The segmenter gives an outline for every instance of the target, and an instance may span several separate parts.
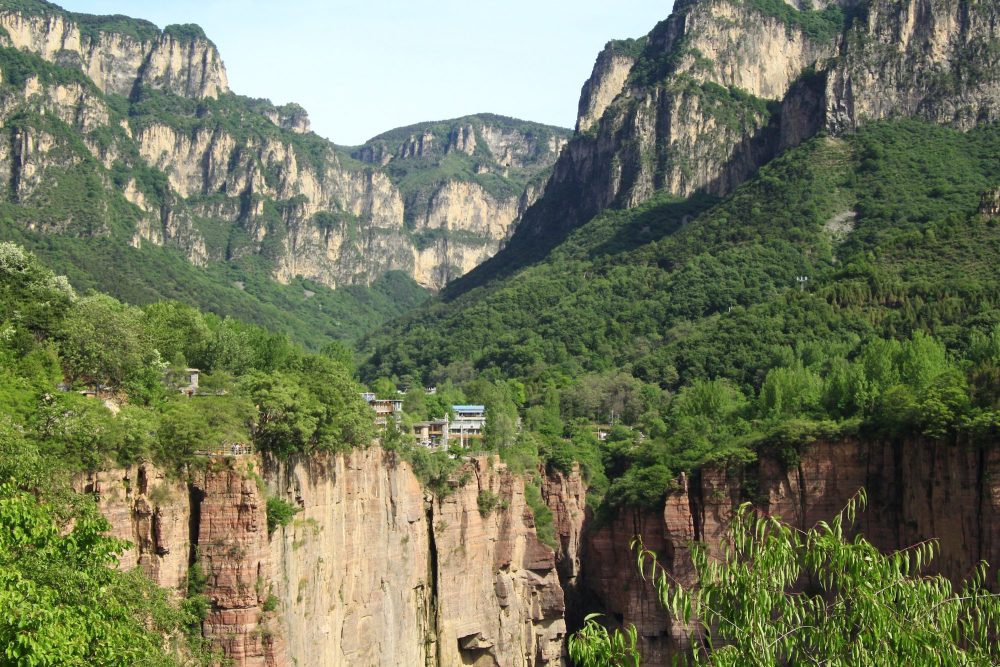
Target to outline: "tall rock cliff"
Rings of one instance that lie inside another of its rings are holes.
[[[117,17],[101,17],[70,14],[47,2],[33,2],[18,6],[17,11],[6,10],[0,4],[0,23],[9,45],[38,55],[47,61],[82,70],[103,93],[129,97],[137,87],[148,87],[195,99],[218,96],[229,92],[226,71],[217,49],[197,26],[170,25],[162,32],[150,23]]]
[[[796,5],[755,0],[689,0],[676,3],[673,14],[640,40],[611,42],[598,57],[592,75],[582,89],[576,133],[556,164],[544,198],[527,211],[506,252],[452,289],[453,294],[532,260],[603,209],[633,207],[660,192],[684,197],[697,192],[727,195],[773,157],[821,131],[847,132],[868,121],[908,115],[965,129],[1000,116],[1000,10],[995,3],[964,0],[844,0]]]
[[[1000,565],[1000,531],[992,518],[1000,507],[1000,453],[995,448],[919,441],[865,443],[856,441],[820,442],[804,448],[799,462],[791,467],[766,454],[754,466],[737,468],[708,468],[681,479],[660,510],[624,510],[612,521],[589,533],[583,549],[581,583],[592,596],[591,608],[621,622],[636,624],[645,665],[668,665],[680,646],[685,646],[690,628],[676,622],[663,610],[652,587],[632,568],[618,565],[631,560],[628,545],[633,536],[641,534],[647,547],[658,553],[673,576],[688,586],[696,581],[689,551],[691,541],[705,542],[710,551],[722,549],[733,513],[739,503],[753,501],[756,507],[803,529],[832,518],[861,487],[867,490],[868,506],[853,528],[883,551],[899,550],[926,539],[938,539],[940,551],[927,571],[943,574],[955,581],[964,580],[980,560]]]
[[[13,204],[7,216],[33,232],[109,236],[137,246],[149,244],[177,247],[196,265],[261,257],[275,279],[285,283],[299,276],[326,285],[369,284],[390,270],[403,270],[425,287],[436,289],[495,254],[521,214],[536,198],[569,133],[556,128],[487,115],[406,128],[380,137],[351,153],[311,133],[307,112],[296,104],[280,106],[231,94],[220,53],[197,26],[169,26],[163,30],[138,19],[72,14],[41,0],[0,9],[0,114],[6,134],[0,161],[10,186],[0,199]]]
[[[564,665],[566,628],[564,595],[555,551],[537,538],[532,511],[525,502],[523,478],[486,459],[472,459],[454,476],[452,492],[440,498],[427,494],[406,463],[376,447],[347,454],[265,463],[253,457],[217,458],[179,480],[149,465],[91,474],[78,480],[78,491],[95,494],[116,535],[133,543],[121,566],[139,566],[159,584],[183,596],[192,564],[202,571],[210,607],[202,634],[239,666],[324,665]],[[584,515],[574,510],[583,492],[578,475],[549,482],[549,502],[563,510],[559,524],[564,544],[575,550]],[[278,498],[300,509],[291,523],[268,534],[265,506],[268,498]],[[560,548],[559,561],[572,562],[574,556]]]
[[[439,498],[426,493],[408,466],[378,448],[337,455],[263,463],[254,457],[215,459],[183,481],[147,465],[87,475],[77,482],[78,491],[95,494],[115,536],[135,543],[121,566],[139,566],[159,584],[183,596],[191,564],[198,563],[211,604],[202,632],[239,665],[564,665],[565,639],[586,613],[601,612],[612,622],[636,625],[645,665],[668,665],[691,629],[671,619],[633,565],[629,542],[637,534],[682,583],[695,581],[688,547],[693,540],[721,550],[735,507],[746,501],[803,529],[833,516],[860,487],[868,491],[869,505],[855,527],[882,550],[895,550],[932,537],[940,541],[940,552],[930,570],[959,580],[981,559],[1000,564],[1000,534],[991,519],[1000,506],[1000,453],[990,449],[928,441],[866,442],[851,440],[810,444],[792,467],[768,454],[750,466],[703,469],[680,479],[659,510],[623,509],[597,523],[586,507],[586,486],[579,474],[550,473],[542,479],[542,494],[552,513],[557,542],[554,550],[538,540],[521,477],[484,458],[471,460],[453,477],[451,494]],[[266,499],[278,498],[300,509],[290,524],[267,534]]]

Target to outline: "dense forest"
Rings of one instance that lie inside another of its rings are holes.
[[[1000,225],[979,211],[984,195],[1000,181],[1000,128],[989,124],[966,134],[915,120],[874,123],[844,138],[820,136],[780,157],[724,201],[701,195],[682,201],[662,196],[633,210],[605,212],[569,235],[544,261],[403,318],[366,342],[370,355],[362,370],[365,378],[391,378],[399,384],[493,384],[511,390],[475,393],[498,415],[521,415],[524,429],[485,441],[511,459],[516,451],[564,469],[579,460],[590,477],[595,504],[657,505],[677,474],[712,460],[747,461],[762,447],[778,448],[792,461],[798,444],[842,435],[991,438],[1000,423],[997,383],[1000,360],[1000,287],[994,267],[1000,253]],[[595,435],[600,425],[611,427],[603,443]]]

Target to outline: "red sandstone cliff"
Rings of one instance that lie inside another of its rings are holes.
[[[452,493],[436,499],[425,492],[407,464],[378,448],[266,464],[254,457],[216,459],[187,474],[187,480],[174,479],[148,465],[93,474],[79,481],[78,490],[97,494],[114,534],[136,544],[123,561],[124,568],[139,565],[160,584],[184,595],[189,567],[196,561],[206,576],[205,591],[212,605],[202,632],[239,667],[370,665],[474,665],[507,667],[564,664],[565,596],[556,567],[556,552],[537,539],[532,512],[524,500],[524,480],[488,458],[470,460],[457,474]],[[577,475],[546,482],[547,498],[561,507],[557,512],[563,562],[574,562],[583,522],[583,487]],[[267,535],[266,498],[279,497],[301,509],[289,525]],[[481,493],[495,499],[495,508],[481,512]],[[278,601],[272,610],[266,603],[272,594]]]
[[[695,539],[717,548],[725,535],[733,509],[746,498],[802,528],[833,516],[860,487],[868,489],[869,507],[859,518],[859,528],[879,547],[890,551],[934,536],[942,546],[933,568],[953,578],[963,578],[980,559],[1000,564],[1000,528],[991,520],[1000,506],[1000,450],[927,442],[869,444],[842,442],[806,446],[797,465],[789,468],[770,455],[743,469],[710,468],[681,479],[660,510],[623,510],[611,521],[597,527],[586,507],[586,486],[579,474],[552,473],[543,479],[542,494],[553,513],[557,542],[554,550],[539,542],[521,478],[484,458],[471,461],[457,474],[452,494],[435,499],[423,490],[407,464],[377,448],[338,455],[269,463],[266,470],[255,457],[219,460],[179,481],[148,465],[94,474],[79,480],[78,490],[96,493],[115,534],[134,543],[122,566],[140,566],[160,584],[183,595],[190,565],[196,558],[207,577],[206,591],[213,605],[202,630],[240,666],[306,665],[561,665],[566,631],[592,610],[638,627],[646,665],[664,665],[686,636],[687,628],[672,623],[636,570],[627,543],[638,533],[680,579],[694,580],[687,547]],[[279,497],[302,508],[291,524],[267,536],[265,508],[268,496]],[[494,498],[494,509],[480,513],[480,497]],[[272,611],[263,611],[271,594],[280,601]]]
[[[878,547],[889,552],[932,537],[940,540],[940,553],[929,569],[955,579],[965,578],[981,559],[1000,565],[1000,525],[992,520],[1000,506],[1000,450],[934,442],[868,443],[852,442],[818,443],[804,448],[798,465],[788,468],[775,458],[763,455],[757,464],[741,469],[709,468],[681,481],[679,490],[668,495],[662,511],[624,510],[612,522],[588,532],[583,548],[581,585],[591,593],[591,610],[605,612],[620,622],[636,624],[646,666],[669,665],[669,656],[686,637],[686,628],[676,626],[658,604],[652,588],[638,577],[628,545],[633,536],[641,533],[647,547],[657,552],[676,577],[689,583],[694,580],[687,544],[694,539],[717,549],[725,536],[734,507],[750,499],[761,509],[803,528],[834,516],[862,486],[868,493],[868,508],[859,518],[858,528]]]

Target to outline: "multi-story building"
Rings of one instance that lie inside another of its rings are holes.
[[[375,424],[382,426],[388,424],[390,419],[398,423],[401,418],[403,401],[394,399],[377,399],[373,393],[367,392],[362,394],[362,397],[375,412]]]
[[[434,448],[440,447],[447,448],[449,443],[450,431],[450,423],[447,417],[441,419],[417,422],[413,424],[413,432],[417,439],[418,443],[424,446]]]
[[[486,419],[486,411],[484,405],[453,405],[452,409],[455,416],[450,425],[450,438],[459,440],[462,447],[468,446],[470,440],[482,438]]]

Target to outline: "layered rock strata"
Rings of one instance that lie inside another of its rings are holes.
[[[872,444],[848,441],[817,443],[805,448],[797,465],[788,468],[776,458],[764,455],[756,465],[743,469],[706,468],[688,478],[682,477],[661,510],[625,510],[613,521],[589,533],[582,553],[583,571],[580,582],[593,596],[591,605],[620,622],[636,624],[645,665],[667,665],[680,646],[685,645],[690,628],[678,624],[661,608],[650,585],[639,577],[634,568],[621,565],[633,562],[628,543],[636,535],[641,535],[647,547],[658,553],[674,577],[690,586],[695,580],[688,547],[693,540],[705,543],[710,551],[722,548],[733,512],[741,502],[753,500],[758,508],[803,529],[832,518],[861,487],[867,490],[868,506],[854,528],[885,552],[900,549],[927,539],[938,539],[941,551],[926,571],[943,574],[956,581],[966,578],[980,560],[1000,565],[1000,530],[991,519],[1000,508],[1000,451],[970,446],[919,441]],[[747,489],[754,489],[753,497],[747,497]]]
[[[217,458],[190,473],[188,482],[176,481],[148,465],[90,475],[77,481],[78,490],[96,494],[115,535],[135,543],[121,566],[139,566],[160,585],[186,595],[189,568],[197,566],[205,579],[204,592],[211,604],[202,632],[238,666],[325,665],[562,665],[565,647],[565,597],[558,573],[556,552],[537,538],[532,511],[525,502],[523,478],[484,458],[470,460],[455,477],[452,493],[436,498],[425,492],[407,464],[375,447],[362,451],[263,464],[255,457]],[[577,475],[549,483],[549,500],[557,509],[564,544],[577,545],[582,524],[582,485]],[[279,498],[300,509],[290,524],[267,534],[266,499]]]
[[[645,665],[668,665],[692,629],[669,618],[651,587],[637,573],[628,543],[638,534],[681,582],[694,583],[689,544],[698,540],[714,551],[722,548],[735,507],[746,501],[803,529],[834,516],[861,487],[867,490],[869,504],[855,528],[881,549],[891,551],[931,538],[939,540],[941,551],[928,570],[962,580],[981,559],[1000,564],[1000,534],[991,521],[1000,504],[1000,453],[990,449],[934,442],[865,443],[848,441],[816,443],[804,449],[792,468],[766,454],[748,468],[707,468],[679,479],[660,510],[621,510],[615,518],[595,524],[586,506],[586,486],[578,473],[543,476],[541,492],[553,515],[556,549],[540,543],[524,494],[524,480],[487,459],[473,459],[454,476],[452,493],[437,498],[424,491],[407,464],[376,448],[339,455],[262,464],[253,458],[217,460],[182,483],[147,465],[91,475],[78,481],[79,491],[95,493],[115,535],[137,545],[123,560],[123,567],[139,566],[158,583],[183,596],[192,562],[206,575],[205,593],[212,603],[203,631],[239,665],[564,665],[565,638],[587,612],[602,612],[611,622],[636,625]],[[264,506],[271,496],[300,508],[291,523],[268,536]]]
[[[556,128],[485,115],[415,127],[410,137],[372,140],[352,155],[311,133],[307,111],[295,104],[280,106],[231,94],[220,53],[196,26],[171,26],[162,31],[148,22],[122,17],[96,17],[65,12],[54,6],[18,11],[0,8],[0,46],[10,49],[0,61],[0,117],[8,137],[0,145],[0,171],[11,186],[5,199],[44,212],[24,215],[31,231],[91,236],[121,234],[121,225],[133,226],[125,243],[165,245],[180,249],[196,265],[262,254],[272,266],[274,279],[286,283],[300,276],[330,286],[370,283],[389,271],[405,271],[423,286],[436,290],[493,255],[509,235],[523,211],[535,200],[569,133]],[[68,203],[61,190],[79,181],[102,193],[103,202],[85,211]],[[405,177],[410,172],[418,174],[419,188]],[[45,62],[25,60],[25,52]]]

